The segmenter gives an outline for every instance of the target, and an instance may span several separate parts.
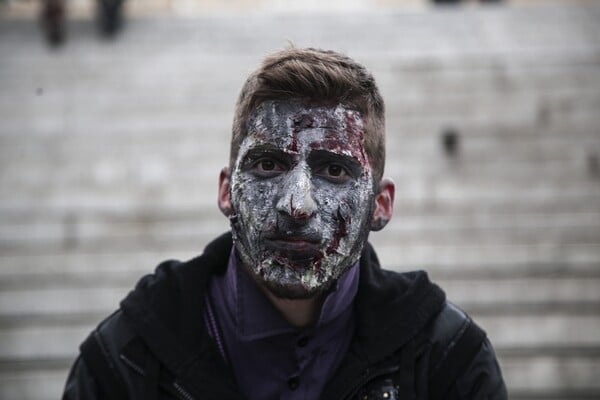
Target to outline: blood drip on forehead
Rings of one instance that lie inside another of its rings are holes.
[[[296,129],[300,130],[315,127],[315,121],[312,116],[307,113],[303,113],[292,117],[293,124]]]
[[[335,113],[340,112],[344,114],[337,118],[332,118],[326,127],[325,136],[321,142],[311,144],[312,150],[325,150],[340,154],[345,154],[353,157],[360,162],[365,170],[370,170],[370,164],[364,148],[364,126],[359,112],[346,109],[339,105]]]
[[[369,161],[365,151],[364,143],[365,137],[364,127],[362,118],[359,113],[351,110],[346,110],[346,130],[349,135],[349,145],[351,149],[360,149],[360,157],[357,157],[363,166],[370,169]]]

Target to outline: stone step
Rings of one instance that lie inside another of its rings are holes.
[[[189,126],[191,122],[206,125],[206,117],[199,119],[193,117],[196,110],[202,110],[217,121],[228,122],[222,126],[229,126],[231,113],[237,90],[232,89],[220,98],[210,94],[217,89],[209,87],[196,88],[194,94],[189,94],[173,82],[165,82],[162,87],[135,87],[128,90],[129,94],[115,99],[109,89],[116,83],[99,81],[94,87],[80,89],[81,94],[63,89],[53,91],[52,87],[25,87],[18,91],[8,89],[5,93],[11,93],[11,97],[5,96],[0,111],[5,122],[1,131],[18,134],[19,126],[46,128],[52,126],[52,119],[61,119],[63,131],[65,126],[75,132],[87,132],[87,129],[76,129],[110,116],[119,119],[119,125],[111,129],[118,131],[131,126],[137,126],[149,116],[160,126],[177,121],[180,126],[182,122]],[[456,93],[430,95],[421,87],[421,96],[404,97],[395,93],[402,90],[392,90],[395,95],[388,96],[388,114],[391,125],[395,119],[410,120],[422,118],[446,119],[451,122],[478,119],[497,120],[503,123],[510,122],[517,123],[530,122],[542,117],[558,121],[567,117],[575,123],[582,123],[577,117],[594,118],[593,111],[598,102],[597,86],[589,84],[584,87],[570,87],[560,92],[552,92],[548,87],[543,93],[535,94],[530,91],[506,93],[488,92],[480,94],[457,95]],[[43,90],[43,95],[34,96],[37,90]],[[23,116],[37,119],[23,121]],[[155,92],[161,92],[161,96],[156,99]],[[90,92],[96,93],[93,98],[88,97]],[[108,125],[105,120],[99,127]],[[536,80],[533,73],[529,79]],[[201,81],[194,85],[204,85]],[[510,112],[515,115],[502,115]],[[135,70],[128,73],[136,74]],[[53,124],[59,126],[58,121]]]
[[[85,129],[70,129],[69,133],[62,133],[31,130],[25,139],[18,130],[10,131],[3,124],[0,139],[3,162],[35,161],[36,155],[42,162],[53,157],[70,156],[76,163],[89,156],[104,154],[108,156],[138,151],[138,158],[144,152],[156,153],[159,149],[186,158],[208,153],[205,148],[218,147],[212,158],[227,157],[233,107],[226,112],[212,115],[208,118],[190,114],[185,118],[165,120],[162,125],[156,118],[151,123],[130,120],[131,124],[122,124],[122,118],[118,126],[109,124],[91,124]],[[483,152],[490,151],[496,145],[518,153],[549,151],[560,159],[556,149],[565,146],[569,149],[578,148],[580,142],[598,145],[598,126],[584,121],[573,124],[565,122],[541,123],[528,123],[508,125],[499,124],[495,125],[475,124],[463,120],[455,125],[451,123],[439,124],[429,119],[412,124],[391,114],[388,119],[387,134],[387,145],[390,151],[407,156],[414,151],[422,152],[439,149],[441,133],[446,129],[453,129],[470,151]],[[511,156],[501,152],[497,155]],[[221,157],[221,149],[226,150]],[[40,150],[49,151],[41,154]],[[22,124],[32,121],[21,121]]]
[[[184,37],[184,33],[195,33],[194,38],[214,41],[213,47],[206,44],[197,47],[199,51],[239,51],[247,54],[279,43],[281,37],[293,33],[292,40],[302,43],[308,41],[322,42],[329,47],[359,48],[374,51],[405,49],[409,53],[418,51],[443,52],[459,49],[466,52],[482,49],[501,51],[512,48],[522,49],[569,46],[576,39],[593,39],[589,28],[594,27],[598,13],[596,5],[589,4],[543,6],[538,7],[444,8],[429,8],[420,12],[370,13],[373,18],[365,18],[364,14],[316,15],[301,16],[293,15],[254,14],[250,16],[199,18],[190,19],[174,18],[135,19],[130,22],[122,38],[130,38],[143,47],[164,43],[167,38]],[[81,21],[79,27],[75,20],[72,26],[73,38],[79,30],[94,32],[88,21]],[[136,29],[135,22],[145,24],[148,28],[145,35]],[[364,28],[372,28],[377,27],[378,35],[364,35]],[[356,28],[340,32],[340,21],[342,26]],[[402,36],[399,32],[408,33]]]
[[[450,273],[454,271],[463,271],[474,272],[488,269],[495,272],[504,267],[514,271],[518,265],[522,266],[533,265],[568,265],[568,269],[590,271],[595,265],[600,264],[600,247],[597,243],[589,244],[545,244],[541,243],[533,245],[521,244],[497,244],[493,243],[453,245],[429,244],[425,243],[405,245],[399,241],[392,243],[381,235],[372,235],[371,240],[377,250],[379,258],[385,266],[394,266],[400,270],[413,269],[441,270]]]
[[[420,99],[430,96],[437,98],[460,95],[475,97],[481,95],[486,97],[494,93],[501,95],[519,94],[523,95],[551,93],[576,88],[584,89],[597,86],[599,58],[592,52],[571,52],[569,59],[558,56],[567,49],[562,51],[542,53],[533,57],[527,54],[517,54],[513,57],[500,57],[494,54],[471,57],[467,54],[462,59],[446,57],[411,57],[391,56],[380,59],[376,57],[370,58],[370,66],[376,75],[379,84],[384,93],[400,98],[415,98]],[[389,87],[404,88],[400,93],[390,92]]]
[[[449,299],[470,311],[480,314],[530,314],[534,312],[573,312],[579,315],[591,311],[600,313],[600,278],[559,276],[548,278],[537,277],[493,279],[442,279],[437,281],[446,292]],[[94,316],[110,314],[133,287],[140,276],[133,277],[130,271],[106,276],[97,273],[68,279],[64,279],[59,275],[45,282],[42,287],[36,287],[34,282],[12,280],[15,285],[9,286],[7,281],[0,280],[3,289],[0,293],[0,319],[2,327],[35,325],[38,321],[68,321],[70,315],[88,320],[85,316],[90,313]]]
[[[28,74],[7,68],[0,71],[0,78],[6,91],[0,98],[0,108],[4,117],[10,117],[15,112],[24,113],[23,103],[33,108],[29,112],[54,114],[63,111],[66,106],[79,113],[90,114],[89,104],[93,101],[95,113],[121,113],[160,108],[164,110],[188,110],[193,106],[213,111],[227,111],[231,108],[242,82],[231,77],[243,74],[238,67],[222,67],[223,59],[214,59],[208,62],[197,60],[194,70],[188,70],[175,60],[168,68],[174,71],[165,75],[164,68],[146,71],[143,66],[131,65],[127,59],[122,60],[127,69],[111,71],[112,58],[95,60],[95,64],[106,62],[106,66],[94,65],[93,69],[86,73],[86,65],[59,66],[41,71],[33,83]],[[433,112],[457,101],[469,104],[478,100],[488,102],[492,99],[512,98],[538,106],[558,100],[572,99],[572,93],[582,91],[592,97],[600,74],[598,66],[600,61],[593,60],[548,67],[541,60],[539,65],[525,67],[515,70],[502,64],[494,68],[481,68],[469,65],[468,60],[459,67],[439,65],[432,61],[433,66],[419,65],[424,71],[414,70],[409,60],[402,63],[392,63],[393,71],[377,71],[377,64],[373,70],[385,99],[390,99],[388,109],[392,115],[413,114],[412,109],[433,106]],[[71,71],[77,71],[78,79],[76,85],[67,85]],[[112,90],[117,84],[123,91],[116,99]],[[220,76],[215,76],[211,70],[220,68]],[[104,68],[104,74],[98,74],[98,68]],[[47,58],[46,64],[53,59]],[[254,66],[247,65],[246,70]]]
[[[221,102],[217,102],[209,94],[206,99],[182,97],[182,106],[161,97],[156,99],[164,89],[154,88],[154,92],[146,95],[137,91],[130,97],[115,102],[111,96],[106,96],[106,105],[99,102],[103,97],[81,99],[62,92],[56,100],[47,94],[44,99],[23,108],[23,102],[12,103],[20,106],[0,108],[0,116],[5,122],[4,131],[17,133],[20,127],[42,132],[55,131],[63,135],[70,135],[74,131],[86,131],[85,127],[97,123],[118,131],[120,126],[140,125],[154,123],[164,126],[175,120],[196,118],[199,133],[206,124],[207,115],[225,115],[232,110],[236,95],[232,94]],[[387,108],[390,123],[397,119],[412,123],[427,119],[447,124],[476,123],[494,125],[548,123],[555,121],[577,124],[598,121],[598,116],[595,112],[600,104],[600,90],[595,87],[583,89],[572,89],[560,93],[528,94],[524,95],[516,94],[503,95],[492,93],[476,96],[451,96],[443,97],[427,96],[417,99],[407,99],[391,96],[386,97]],[[232,120],[228,118],[216,124],[228,129]],[[119,121],[115,126],[109,121]],[[199,109],[205,114],[198,114]]]
[[[220,67],[214,62],[191,71],[175,62],[159,69],[146,70],[143,65],[136,65],[124,59],[125,68],[118,70],[118,65],[105,67],[104,74],[98,74],[98,65],[94,65],[94,73],[87,76],[84,68],[56,66],[56,70],[43,70],[34,82],[24,73],[8,69],[0,73],[0,78],[7,81],[3,86],[11,95],[0,95],[0,110],[3,117],[14,117],[14,113],[33,112],[52,115],[63,111],[67,106],[75,114],[109,113],[117,115],[135,113],[141,110],[189,110],[195,106],[212,111],[226,111],[231,108],[242,82],[230,77],[242,75],[239,67],[221,67],[219,78],[207,69]],[[501,77],[474,74],[467,62],[459,71],[464,77],[449,75],[447,71],[427,71],[427,74],[414,72],[381,73],[383,79],[378,79],[390,112],[395,115],[414,114],[415,110],[430,110],[433,115],[440,113],[447,107],[455,107],[452,111],[459,110],[467,105],[487,111],[487,107],[497,106],[499,110],[511,105],[489,104],[494,99],[512,99],[535,106],[544,105],[549,106],[556,102],[585,105],[584,99],[578,99],[575,95],[580,93],[593,100],[598,87],[598,64],[568,64],[561,66],[563,70],[549,74],[542,63],[538,66],[540,71],[532,68],[518,73],[507,72]],[[68,84],[68,77],[72,75],[72,71],[77,71],[78,80],[76,84]],[[112,88],[120,85],[123,91],[115,98]],[[31,105],[31,110],[23,109],[19,104]],[[90,113],[90,103],[94,105],[94,113]],[[251,69],[254,65],[247,65],[245,69]]]
[[[115,152],[127,152],[137,148],[152,152],[166,144],[170,145],[167,149],[189,157],[203,150],[202,144],[228,148],[233,109],[233,105],[226,110],[206,116],[180,110],[172,110],[172,114],[166,116],[147,114],[151,119],[136,120],[127,116],[119,117],[118,124],[97,120],[98,124],[85,115],[70,115],[68,125],[63,124],[60,131],[32,129],[26,138],[19,134],[18,126],[34,127],[35,121],[20,121],[12,114],[14,129],[10,129],[10,119],[1,128],[2,154],[16,161],[34,155],[41,148],[45,148],[55,155],[72,155],[76,161],[88,153]],[[439,135],[444,128],[452,128],[468,144],[480,151],[486,150],[489,143],[499,144],[506,140],[504,146],[518,150],[517,141],[523,139],[522,151],[533,145],[542,149],[554,149],[558,145],[569,145],[567,138],[579,139],[593,143],[598,134],[597,124],[586,121],[534,121],[509,124],[500,119],[493,124],[475,123],[464,118],[455,124],[449,119],[442,123],[433,116],[427,116],[425,109],[419,120],[411,121],[401,115],[388,112],[388,146],[399,152],[427,148],[432,143],[439,143]],[[48,115],[57,121],[62,115]],[[569,148],[576,147],[577,143],[571,142]]]
[[[600,384],[598,383],[596,371],[600,369],[600,358],[597,354],[593,356],[570,356],[557,358],[541,354],[535,357],[502,357],[500,352],[499,359],[507,386],[510,399],[591,399],[600,397]]]
[[[27,369],[10,373],[0,374],[0,396],[4,399],[50,400],[61,398],[64,389],[70,366],[70,363],[62,363],[65,364],[51,369],[37,368]]]

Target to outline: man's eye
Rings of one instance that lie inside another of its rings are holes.
[[[329,165],[327,168],[328,175],[332,176],[333,177],[338,177],[342,176],[345,172],[343,168],[341,166],[337,165]]]
[[[348,172],[346,168],[338,164],[329,164],[315,170],[316,175],[334,182],[339,183],[343,183],[350,179],[351,177],[350,173]]]
[[[263,170],[266,171],[271,171],[275,169],[276,165],[272,160],[262,160],[258,163],[258,167]]]
[[[266,177],[270,177],[276,175],[281,172],[285,170],[285,166],[277,161],[270,158],[262,158],[257,160],[253,163],[251,168],[254,173],[260,176]]]

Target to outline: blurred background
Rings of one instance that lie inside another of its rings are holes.
[[[512,399],[600,399],[600,3],[592,1],[515,1],[339,0],[152,0],[102,1],[110,13],[91,0],[41,1],[0,0],[0,399],[58,399],[79,344],[102,318],[110,313],[140,277],[166,258],[186,259],[198,254],[206,243],[229,226],[216,207],[218,171],[227,163],[233,105],[244,79],[265,54],[289,43],[341,50],[363,63],[374,73],[387,104],[388,175],[397,183],[396,214],[388,228],[371,236],[384,265],[397,270],[427,269],[453,300],[475,316],[495,345]]]

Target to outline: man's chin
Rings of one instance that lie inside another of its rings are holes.
[[[268,281],[263,280],[261,283],[263,287],[276,297],[281,299],[294,300],[308,299],[319,295],[326,290],[320,287],[310,288],[302,284],[301,282],[287,283]]]

